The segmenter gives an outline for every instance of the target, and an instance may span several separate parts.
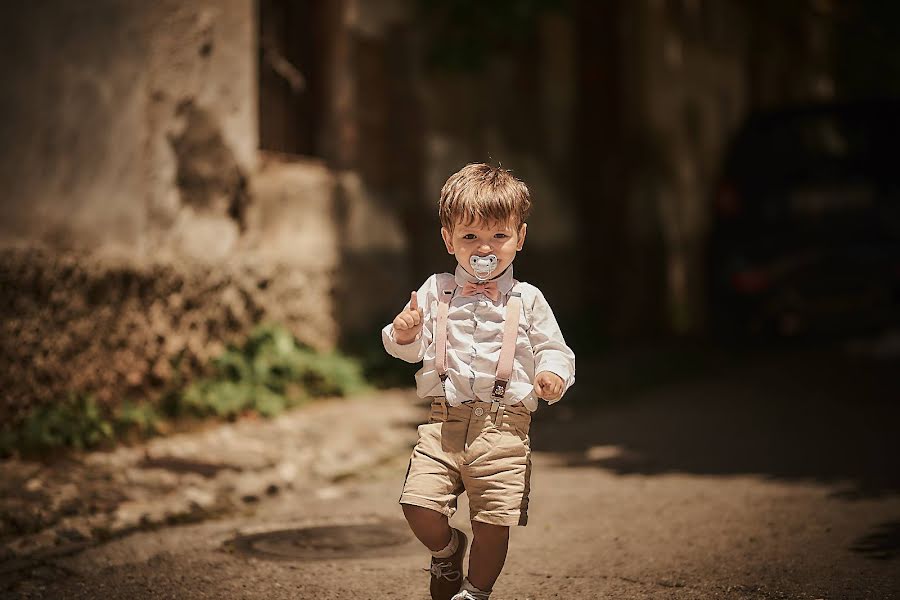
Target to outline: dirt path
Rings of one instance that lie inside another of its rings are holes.
[[[900,447],[895,434],[900,413],[894,364],[847,361],[841,356],[805,353],[763,357],[740,362],[693,379],[592,407],[590,390],[599,388],[587,368],[566,410],[539,412],[534,432],[535,464],[529,527],[514,530],[507,566],[492,596],[493,600],[631,598],[811,599],[900,598]],[[297,598],[306,599],[427,598],[427,557],[413,541],[376,549],[372,529],[380,526],[388,537],[404,532],[396,502],[408,457],[402,452],[357,476],[316,489],[298,489],[248,506],[244,514],[209,522],[138,533],[30,568],[8,592],[20,598]],[[317,548],[299,530],[335,526]],[[369,547],[366,557],[337,558],[341,539],[358,549]],[[463,501],[454,523],[464,529],[467,506]],[[297,559],[312,548],[315,559]]]

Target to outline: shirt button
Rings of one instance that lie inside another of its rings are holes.
[[[477,417],[481,417],[484,413],[483,409],[480,407],[476,407],[474,410],[474,415]]]

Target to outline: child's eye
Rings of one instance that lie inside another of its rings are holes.
[[[472,240],[476,238],[477,237],[473,234],[470,233],[463,236],[463,239],[470,240]]]
[[[494,237],[496,238],[500,238],[500,239],[509,237],[508,234],[504,233],[496,233]]]

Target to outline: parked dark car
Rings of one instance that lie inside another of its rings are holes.
[[[721,334],[771,334],[786,336],[815,332],[856,332],[900,323],[900,163],[897,150],[900,143],[900,100],[833,105],[819,105],[752,115],[739,130],[727,152],[713,200],[714,212],[708,249],[710,314],[714,331]]]

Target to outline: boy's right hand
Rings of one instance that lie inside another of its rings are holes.
[[[394,331],[394,339],[398,344],[403,345],[411,343],[416,339],[420,332],[424,321],[423,311],[418,305],[417,294],[414,290],[411,295],[409,306],[399,313],[394,319],[392,324]]]

